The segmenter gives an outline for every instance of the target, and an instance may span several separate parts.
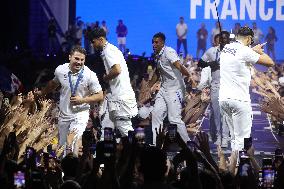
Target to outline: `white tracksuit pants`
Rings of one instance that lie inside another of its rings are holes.
[[[228,100],[219,102],[220,104],[221,114],[223,117],[223,121],[225,121],[229,128],[231,136],[231,145],[232,151],[238,150],[236,151],[238,151],[243,149],[244,145],[244,138],[249,138],[251,134],[252,120],[252,110],[250,102],[239,101],[239,100],[228,99]]]
[[[84,131],[85,131],[89,118],[89,110],[85,110],[87,111],[84,111],[76,113],[75,114],[73,119],[69,119],[67,120],[61,117],[59,117],[58,122],[59,140],[59,145],[65,145],[67,141],[67,137],[68,133],[74,129],[78,130],[77,131],[77,134],[75,135],[72,147],[74,152],[77,153],[78,151],[77,140],[82,136]]]
[[[122,137],[128,136],[128,131],[133,131],[132,122],[131,123],[131,118],[136,116],[138,112],[136,101],[128,101],[130,102],[119,100],[111,100],[106,96],[100,110],[100,116],[102,128],[102,133],[101,140],[105,139],[104,138],[104,129],[105,127],[109,127],[114,129],[115,127],[119,130]]]
[[[156,131],[155,129],[159,130],[159,128],[163,123],[164,118],[168,115],[168,119],[171,124],[176,124],[177,126],[177,130],[184,141],[186,142],[190,140],[186,129],[185,124],[182,120],[181,114],[182,108],[182,103],[184,95],[183,96],[182,90],[174,90],[168,91],[162,88],[161,88],[157,94],[156,96],[154,108],[152,112],[152,124],[153,140],[153,144],[156,144]]]

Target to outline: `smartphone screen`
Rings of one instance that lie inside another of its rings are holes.
[[[272,167],[272,158],[263,158],[262,163],[262,179],[263,187],[265,188],[269,188],[273,187],[275,172]]]
[[[252,138],[250,137],[248,138],[244,138],[244,148],[245,150],[249,150],[251,148],[252,144]]]
[[[170,140],[174,140],[176,137],[177,129],[177,125],[175,124],[171,124],[168,126],[168,130],[169,138]]]
[[[104,128],[104,140],[107,141],[112,141],[113,139],[113,129],[108,127]]]
[[[191,151],[195,151],[195,143],[192,141],[187,141],[187,146]]]
[[[269,168],[264,168],[262,172],[262,184],[264,188],[271,188],[274,186],[273,182],[274,184],[275,171],[273,169]]]
[[[135,137],[137,141],[138,144],[144,144],[145,142],[145,135],[144,128],[142,127],[137,127],[135,130]]]
[[[25,176],[24,172],[20,171],[16,171],[18,172],[14,173],[14,185],[17,189],[24,188],[25,186]]]
[[[104,141],[103,145],[104,149],[104,157],[108,158],[113,156],[115,151],[115,145],[113,141]]]
[[[36,162],[37,164],[36,159],[36,153],[34,149],[35,148],[30,147],[26,147],[25,156],[25,162],[28,168],[29,167],[36,167]]]
[[[133,142],[134,132],[135,131],[128,131],[128,142],[131,143]]]

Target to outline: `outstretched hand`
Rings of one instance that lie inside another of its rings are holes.
[[[156,146],[161,149],[162,148],[165,141],[166,135],[165,128],[161,125],[160,124],[159,130],[158,132],[157,128],[155,128],[156,136]]]

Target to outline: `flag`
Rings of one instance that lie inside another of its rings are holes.
[[[22,82],[18,79],[18,77],[6,68],[4,66],[0,66],[0,90],[4,92],[12,93],[19,92],[23,92],[24,87],[23,86]]]

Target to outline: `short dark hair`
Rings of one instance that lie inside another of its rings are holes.
[[[86,57],[87,53],[86,50],[82,47],[80,45],[76,45],[73,47],[72,48],[70,51],[70,55],[72,55],[76,52],[78,52],[84,54]]]
[[[222,32],[221,30],[221,35],[225,34],[225,35],[229,36],[231,34],[227,31],[223,30]]]
[[[153,37],[154,38],[159,38],[163,40],[164,43],[166,39],[166,38],[164,33],[160,32],[156,33]]]
[[[254,37],[254,33],[252,29],[246,26],[242,27],[238,30],[237,36],[238,35],[246,37],[244,36],[250,36]]]
[[[217,38],[220,38],[220,34],[221,36],[220,32],[218,35],[217,33],[214,37],[214,42],[216,42]]]
[[[107,38],[106,37],[106,33],[104,29],[102,28],[96,28],[94,29],[89,33],[88,38],[91,42],[93,39],[97,39],[101,37]]]

